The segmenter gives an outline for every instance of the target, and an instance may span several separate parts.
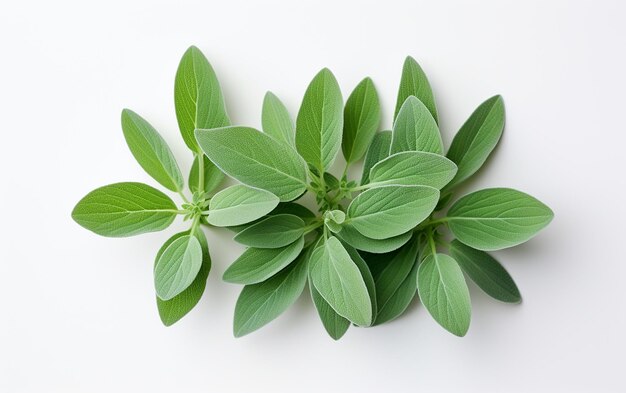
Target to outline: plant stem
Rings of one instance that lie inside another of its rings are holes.
[[[204,189],[204,155],[205,154],[202,153],[198,154],[198,191],[203,193]]]

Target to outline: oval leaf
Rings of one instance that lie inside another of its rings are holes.
[[[134,112],[128,109],[123,109],[121,119],[123,132],[127,143],[134,157],[146,172],[163,186],[172,191],[180,191],[183,187],[183,178],[177,163],[170,149],[165,141],[155,129],[145,120]]]
[[[284,142],[291,146],[295,146],[295,127],[289,113],[283,103],[271,92],[267,92],[263,101],[262,116],[262,127],[264,132],[277,140]]]
[[[217,168],[214,163],[209,160],[206,156],[197,154],[194,158],[189,175],[189,189],[193,192],[201,191],[208,194],[215,190],[222,182],[226,175]],[[200,158],[202,156],[202,164],[204,168],[203,177],[203,184],[199,189],[200,183],[199,174]]]
[[[394,121],[398,117],[398,113],[408,97],[413,96],[417,97],[427,107],[433,118],[437,122],[438,116],[434,98],[431,87],[425,74],[420,66],[413,58],[409,56],[405,60],[403,68],[394,117]]]
[[[331,166],[341,145],[343,122],[343,105],[341,92],[335,77],[329,69],[323,68],[314,78],[306,90],[296,121],[296,147],[302,157],[322,173]]]
[[[342,150],[345,158],[348,163],[355,162],[362,158],[375,135],[381,120],[381,113],[379,99],[374,84],[370,78],[364,78],[357,86],[346,101],[344,112],[344,122],[343,129]]]
[[[370,185],[375,186],[394,184],[399,185],[424,185],[440,189],[448,183],[454,176],[457,170],[456,166],[453,162],[438,154],[423,152],[412,151],[396,153],[390,156],[377,164],[371,169],[369,179]]]
[[[190,310],[194,308],[201,298],[205,288],[207,279],[211,268],[211,260],[208,248],[208,244],[205,236],[201,229],[197,228],[195,235],[201,245],[202,253],[202,264],[200,270],[191,285],[179,294],[169,300],[163,300],[156,296],[158,309],[161,320],[165,326],[171,326],[187,314]],[[176,235],[169,239],[159,251],[155,260],[158,261],[164,250],[174,241],[179,238],[188,234],[188,232],[184,232]]]
[[[412,229],[430,215],[436,206],[439,196],[439,190],[426,186],[384,186],[370,189],[357,196],[350,204],[348,208],[349,223],[363,235],[373,239],[384,239],[400,235]]]
[[[234,185],[219,192],[210,200],[208,222],[213,225],[221,227],[241,225],[255,220],[266,215],[274,209],[279,203],[278,197],[268,191],[263,190],[242,185]]]
[[[358,251],[349,245],[344,243],[343,245],[345,249],[348,253],[351,259],[355,264],[359,270],[364,281],[370,298],[372,313],[374,317],[377,313],[377,296],[375,283],[371,272],[366,262],[361,256]]]
[[[469,293],[462,271],[454,259],[447,255],[438,253],[427,256],[420,264],[418,270],[418,290],[421,301],[436,321],[447,330],[458,336],[464,336],[469,328],[471,316],[471,307]]]
[[[431,114],[421,101],[414,96],[410,96],[402,106],[394,123],[392,140],[390,152],[392,154],[404,151],[424,151],[439,154],[443,154],[443,144],[437,124]]]
[[[450,246],[450,253],[469,277],[486,293],[492,297],[498,300],[509,303],[516,303],[521,301],[521,295],[514,281],[502,265],[495,259],[484,251],[477,250],[465,245],[457,240],[454,240]]]
[[[267,190],[278,196],[281,201],[293,200],[302,194],[306,188],[306,165],[294,150],[288,146],[252,128],[234,126],[209,130],[197,130],[196,133],[198,142],[206,154],[223,172],[245,184]]]
[[[97,189],[91,192],[78,202],[72,213],[72,218],[81,226],[99,235],[111,237],[122,237],[163,230],[171,224],[177,213],[176,205],[168,196],[150,186],[141,183],[125,182],[108,185]]]
[[[466,195],[457,201],[450,209],[447,216],[449,228],[460,241],[471,247],[485,251],[496,250],[514,246],[522,243],[528,240],[549,224],[553,217],[553,213],[550,208],[531,196],[516,190],[505,188],[493,188],[479,191]]]
[[[386,253],[396,250],[405,244],[411,238],[412,232],[407,232],[400,235],[384,239],[371,239],[363,235],[357,230],[353,226],[344,224],[337,236],[346,243],[359,250],[377,254]]]
[[[310,275],[315,288],[337,313],[359,326],[369,326],[372,321],[372,313],[371,300],[364,280],[360,271],[338,239],[331,236],[324,244],[317,247],[313,252],[310,259],[311,267]]]
[[[203,255],[201,246],[196,236],[188,234],[176,238],[163,249],[155,263],[154,272],[155,285],[157,296],[163,300],[167,300],[171,299],[189,287],[198,274],[202,264]]]
[[[296,301],[304,289],[307,277],[306,259],[303,257],[266,281],[244,287],[236,303],[234,319],[234,337],[240,337],[250,333],[269,323],[280,315]]]
[[[456,163],[459,169],[455,177],[448,186],[448,189],[462,182],[476,172],[485,162],[499,141],[504,129],[505,119],[505,114],[504,103],[501,96],[497,95],[483,102],[470,116],[455,136],[448,152],[446,156]]]
[[[303,236],[305,229],[305,224],[303,220],[297,216],[289,214],[281,214],[268,217],[248,227],[237,234],[233,240],[250,247],[265,248],[278,248],[290,244]]]
[[[220,86],[214,71],[208,61],[198,48],[192,46],[186,51],[181,60],[175,78],[175,91],[174,91],[176,115],[182,136],[188,147],[196,153],[202,153],[194,135],[195,129],[208,129],[228,126],[230,121],[226,112],[225,105]]]
[[[309,286],[312,299],[324,328],[333,340],[339,340],[347,331],[350,325],[350,321],[338,314],[326,301],[316,289],[314,285],[310,282]]]
[[[390,146],[391,146],[392,132],[390,131],[383,131],[376,134],[369,147],[365,156],[362,177],[360,183],[363,185],[368,183],[370,171],[375,164],[389,156]]]

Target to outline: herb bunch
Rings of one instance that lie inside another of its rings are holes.
[[[552,220],[552,210],[530,195],[508,188],[490,188],[457,197],[457,187],[479,170],[497,144],[504,129],[504,102],[498,95],[480,104],[457,133],[445,155],[432,89],[421,67],[409,56],[404,63],[392,130],[380,131],[381,107],[372,79],[363,78],[344,103],[337,80],[327,68],[320,71],[308,86],[294,123],[283,103],[269,91],[263,101],[262,132],[250,127],[230,125],[219,84],[209,63],[195,46],[184,54],[176,76],[175,98],[177,118],[184,141],[195,155],[189,179],[190,199],[185,197],[182,176],[174,158],[163,139],[145,120],[127,109],[122,112],[122,127],[130,149],[142,167],[161,185],[179,194],[184,202],[179,209],[164,193],[142,183],[119,183],[96,189],[81,200],[71,215],[82,226],[104,236],[128,236],[167,228],[178,214],[191,223],[189,231],[173,235],[157,253],[154,272],[158,309],[165,325],[173,324],[195,306],[202,294],[211,265],[207,242],[199,226],[226,227],[235,232],[234,240],[248,247],[224,272],[224,281],[244,285],[235,307],[234,334],[241,337],[271,322],[296,301],[307,285],[325,330],[333,339],[340,339],[351,325],[364,327],[382,324],[401,316],[416,296],[440,325],[455,335],[464,336],[470,325],[471,307],[466,275],[491,297],[506,302],[520,302],[519,289],[501,264],[486,252],[525,243]],[[309,192],[317,204],[315,213],[296,201]],[[331,169],[341,149],[346,163],[340,175],[333,174]],[[361,179],[349,179],[350,167],[364,161]],[[240,183],[215,192],[226,174]]]

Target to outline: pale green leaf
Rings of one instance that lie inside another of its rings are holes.
[[[436,206],[439,196],[439,190],[426,186],[384,186],[367,190],[356,197],[350,204],[348,208],[348,222],[364,236],[374,239],[384,239],[400,235],[410,230],[430,215]]]
[[[266,281],[244,287],[236,303],[234,321],[234,337],[240,337],[250,333],[269,323],[281,314],[298,299],[304,289],[307,277],[307,266],[306,259],[303,253],[303,256],[283,270]]]
[[[343,122],[343,105],[341,92],[338,83],[330,70],[325,68],[316,75],[306,90],[296,121],[296,147],[302,157],[322,173],[331,166],[341,145]]]
[[[367,264],[356,249],[345,243],[343,245],[345,249],[348,253],[351,259],[355,264],[359,270],[367,288],[368,293],[370,297],[371,307],[373,316],[377,315],[377,299],[376,286],[372,275]]]
[[[509,303],[516,303],[521,301],[521,295],[513,279],[501,264],[486,252],[474,249],[454,239],[450,246],[450,253],[459,264],[463,270],[485,293],[498,300]]]
[[[411,95],[402,106],[393,126],[393,132],[390,153],[392,154],[404,151],[424,151],[439,154],[443,154],[443,144],[437,123],[428,110],[420,100]]]
[[[469,292],[462,272],[455,260],[447,255],[438,253],[429,255],[420,264],[418,270],[418,290],[421,301],[432,316],[445,329],[458,336],[464,336],[469,328],[471,316],[471,308]]]
[[[226,112],[225,105],[220,86],[214,71],[208,61],[198,48],[192,46],[186,51],[181,60],[175,78],[175,93],[174,91],[176,114],[179,126],[184,141],[191,150],[197,153],[202,153],[194,135],[195,129],[208,129],[228,126],[230,121]]]
[[[295,146],[295,126],[285,106],[273,93],[268,91],[265,96],[263,103],[262,116],[262,128],[265,133],[276,139],[284,142],[291,146]]]
[[[394,117],[396,119],[401,108],[404,103],[409,96],[414,96],[424,103],[427,108],[436,122],[438,121],[438,115],[431,87],[424,72],[417,62],[410,56],[405,59],[403,68]]]
[[[108,185],[92,191],[79,201],[72,213],[72,218],[81,226],[99,235],[111,237],[122,237],[163,230],[171,224],[177,213],[177,207],[171,199],[160,191],[143,183],[126,182]]]
[[[224,173],[219,170],[206,156],[202,155],[202,161],[204,169],[203,178],[203,186],[199,189],[199,185],[200,181],[199,176],[199,167],[200,155],[195,155],[193,163],[189,175],[189,189],[193,192],[201,191],[208,194],[214,191],[223,181],[225,177]]]
[[[337,233],[337,236],[346,243],[359,250],[378,254],[391,252],[401,247],[411,238],[412,232],[406,232],[397,236],[384,239],[372,239],[363,235],[351,225],[345,224],[341,226],[341,231]]]
[[[223,227],[241,225],[255,220],[264,216],[275,208],[279,203],[278,197],[268,191],[263,190],[242,185],[234,185],[219,192],[210,200],[208,222],[213,225]]]
[[[372,321],[372,313],[371,300],[363,277],[359,269],[338,239],[331,237],[313,251],[310,260],[311,266],[310,275],[315,288],[337,313],[359,326],[369,326]]]
[[[209,130],[197,130],[196,133],[198,142],[205,153],[223,172],[245,184],[272,192],[279,197],[281,201],[287,201],[295,199],[305,191],[307,182],[306,165],[294,149],[252,128],[234,126]]]
[[[503,131],[505,122],[505,114],[504,103],[501,96],[497,95],[483,102],[470,116],[455,136],[448,152],[446,156],[456,163],[459,169],[455,177],[448,186],[448,188],[458,184],[466,179],[476,172],[485,162],[499,141]]]
[[[390,156],[377,164],[371,169],[369,178],[370,186],[394,185],[424,185],[440,189],[448,183],[454,176],[457,169],[455,164],[446,158],[438,154],[425,152],[412,151],[397,153]]]
[[[368,184],[370,171],[375,164],[389,156],[390,146],[391,146],[392,132],[390,131],[383,131],[375,135],[369,147],[365,156],[362,176],[360,184]]]
[[[344,118],[342,148],[345,159],[348,163],[355,162],[362,158],[375,135],[381,120],[381,113],[379,99],[374,84],[370,78],[364,78],[357,86],[348,98],[344,110]]]
[[[209,252],[207,240],[203,232],[198,228],[195,235],[201,245],[202,253],[202,264],[200,270],[191,285],[170,300],[163,300],[156,297],[158,309],[161,320],[165,326],[171,326],[187,314],[190,310],[194,308],[199,301],[205,289],[206,283],[211,267],[211,260]],[[158,261],[164,250],[175,240],[188,234],[188,232],[183,232],[176,235],[169,239],[159,251],[155,260]]]
[[[231,265],[224,273],[223,280],[228,282],[242,284],[254,284],[265,280],[271,277],[283,269],[296,259],[301,252],[304,246],[304,240],[301,236],[298,240],[289,245],[279,248],[267,248],[263,249],[257,248],[249,248],[236,260]]]
[[[234,240],[249,247],[266,248],[277,248],[285,246],[292,243],[303,236],[305,229],[305,224],[303,220],[297,216],[289,214],[280,214],[268,217],[246,228],[235,236]]]
[[[121,119],[123,133],[131,152],[142,168],[152,177],[162,185],[168,189],[174,191],[178,191],[182,190],[184,183],[181,173],[175,158],[166,142],[154,128],[145,120],[134,112],[128,109],[123,109]]]
[[[156,292],[158,297],[164,300],[171,299],[189,287],[197,276],[202,265],[203,257],[202,248],[196,236],[188,234],[176,238],[172,241],[167,243],[159,254],[159,256],[155,263],[154,272],[154,276]]]
[[[519,191],[506,188],[493,188],[479,191],[466,195],[453,204],[448,212],[447,217],[449,228],[460,241],[474,248],[485,251],[496,250],[514,246],[529,240],[550,223],[553,217],[553,213],[550,208],[531,196]]]

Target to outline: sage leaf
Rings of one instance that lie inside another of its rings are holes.
[[[438,154],[424,152],[412,151],[410,152],[402,152],[394,154],[379,162],[371,169],[369,179],[370,185],[375,186],[395,184],[398,185],[424,185],[440,189],[446,185],[455,175],[457,170],[456,166],[453,162]]]
[[[343,129],[342,150],[345,158],[348,163],[355,162],[362,158],[375,135],[381,120],[381,113],[379,99],[374,84],[370,78],[364,78],[357,86],[348,98],[344,110],[344,122]]]
[[[105,186],[92,191],[79,201],[72,212],[72,218],[81,226],[99,235],[111,237],[123,237],[163,230],[171,224],[177,213],[177,207],[169,197],[157,189],[141,183],[123,182]]]
[[[241,225],[255,220],[264,216],[275,208],[279,203],[278,197],[268,191],[263,190],[242,185],[234,185],[219,192],[210,200],[208,222],[213,225],[221,227]]]
[[[264,98],[262,112],[262,127],[264,132],[277,140],[284,142],[291,146],[295,146],[295,126],[284,104],[271,92],[267,92]]]
[[[268,215],[289,214],[295,215],[306,221],[310,221],[310,219],[313,219],[317,216],[312,211],[305,207],[297,203],[293,202],[282,202],[278,204],[278,206]]]
[[[295,140],[297,150],[304,159],[322,173],[331,166],[341,145],[343,122],[343,107],[341,91],[335,77],[329,69],[325,68],[317,74],[309,85],[306,91],[296,119],[296,136]]]
[[[301,195],[306,190],[306,165],[294,150],[288,146],[252,128],[234,126],[209,130],[197,130],[196,133],[198,142],[206,154],[223,172],[247,185],[267,190],[279,197],[281,201],[290,201]]]
[[[303,236],[305,229],[305,224],[303,220],[297,216],[289,214],[280,214],[268,217],[246,228],[235,236],[234,240],[249,247],[266,248],[277,248],[285,246],[292,243]]]
[[[142,168],[152,177],[162,185],[168,189],[174,191],[180,191],[183,187],[183,178],[175,158],[167,144],[157,131],[145,120],[134,112],[125,108],[122,112],[121,120],[124,136],[131,152]]]
[[[471,308],[469,292],[462,271],[454,259],[447,255],[438,253],[427,256],[421,263],[418,269],[418,293],[423,304],[435,320],[445,329],[458,336],[464,336],[469,328],[471,316]]]
[[[211,260],[209,252],[207,240],[202,230],[198,228],[194,235],[199,241],[202,251],[202,264],[199,272],[189,287],[174,297],[169,300],[162,300],[157,295],[156,299],[159,313],[161,320],[165,326],[171,326],[187,314],[190,310],[194,308],[199,301],[205,289],[206,283],[211,267]],[[175,240],[187,234],[187,232],[179,233],[168,240],[159,251],[155,261],[158,261],[164,250]]]
[[[377,295],[375,282],[367,264],[358,252],[358,251],[349,245],[344,243],[343,245],[348,254],[359,270],[366,286],[370,298],[372,313],[374,317],[377,313]]]
[[[453,240],[450,246],[450,252],[452,256],[458,263],[466,274],[486,293],[490,296],[498,300],[509,303],[517,303],[521,301],[521,295],[514,281],[502,265],[495,259],[484,251],[477,250],[465,245],[457,240]]]
[[[394,121],[398,116],[399,112],[406,99],[412,96],[416,96],[427,107],[433,118],[437,122],[438,116],[432,89],[424,72],[417,62],[412,57],[408,56],[405,60],[403,68],[394,117]]]
[[[375,320],[375,324],[381,324],[390,320],[402,314],[415,294],[415,287],[412,294],[408,291],[400,297],[395,296],[406,281],[415,266],[418,253],[418,242],[413,238],[409,243],[405,244],[388,262],[375,279],[376,295],[376,299],[378,306],[378,314]]]
[[[186,51],[181,60],[175,78],[175,91],[174,91],[176,115],[182,136],[188,147],[195,153],[202,153],[194,135],[195,129],[208,129],[228,126],[230,121],[226,112],[224,100],[218,80],[213,69],[207,59],[197,47],[193,46]]]
[[[408,242],[412,234],[410,231],[396,236],[384,239],[371,239],[363,235],[352,226],[348,224],[343,224],[340,231],[336,236],[346,243],[359,250],[377,254],[386,253],[396,250]]]
[[[203,257],[202,248],[196,236],[189,234],[175,238],[160,252],[154,268],[154,276],[156,292],[158,297],[164,300],[171,299],[189,287],[197,276],[202,264]]]
[[[407,276],[394,293],[386,302],[384,308],[380,310],[376,318],[374,325],[382,324],[394,320],[403,314],[408,308],[410,304],[416,296],[417,290],[417,275],[418,265],[416,262]]]
[[[468,178],[476,172],[484,163],[497,144],[501,137],[504,128],[505,120],[505,112],[503,100],[501,96],[497,95],[485,101],[474,111],[463,125],[455,136],[448,152],[447,157],[456,163],[459,169],[455,177],[448,186],[448,189],[460,183]]]
[[[311,297],[324,327],[328,334],[335,340],[340,339],[347,331],[350,325],[350,321],[337,313],[328,303],[317,290],[311,282],[309,285]]]
[[[247,284],[252,284],[264,281],[273,276],[287,266],[296,259],[301,252],[304,246],[304,240],[302,236],[298,240],[289,245],[279,248],[249,248],[236,260],[226,270],[223,275],[223,280],[230,283]]]
[[[439,190],[426,186],[384,186],[370,189],[357,196],[350,204],[347,212],[349,218],[348,222],[364,236],[374,239],[384,239],[400,235],[412,229],[430,215],[436,206],[439,196]]]
[[[322,297],[326,300],[337,313],[359,326],[369,326],[372,321],[372,311],[371,300],[361,272],[339,240],[332,236],[312,252],[310,260],[310,274],[313,284]]]
[[[307,279],[307,265],[306,260],[303,256],[283,270],[267,280],[259,283],[245,286],[242,291],[235,306],[234,325],[234,337],[241,337],[258,329],[275,319],[294,303],[302,293]]]
[[[439,154],[443,154],[443,144],[437,123],[428,110],[420,100],[413,96],[409,96],[402,106],[393,126],[393,132],[390,153],[392,154],[404,151],[424,151]]]
[[[482,190],[466,195],[455,202],[448,212],[447,217],[449,228],[460,241],[471,247],[485,251],[497,250],[518,245],[528,240],[549,224],[553,217],[553,213],[550,208],[531,196],[522,192],[507,188],[492,188]]]
[[[392,132],[390,131],[383,131],[375,135],[369,147],[365,156],[362,176],[360,184],[363,185],[369,183],[369,176],[371,168],[377,163],[389,156],[390,146],[391,146]]]
[[[202,156],[202,164],[204,168],[203,177],[203,185],[200,185],[199,173],[200,161],[200,155],[196,155],[194,158],[188,179],[189,187],[192,193],[200,191],[209,194],[215,190],[223,181],[225,177],[224,173],[219,170],[206,156]]]

